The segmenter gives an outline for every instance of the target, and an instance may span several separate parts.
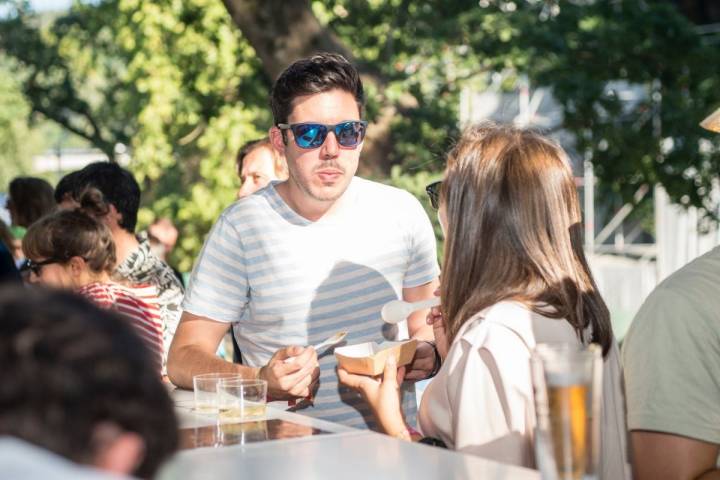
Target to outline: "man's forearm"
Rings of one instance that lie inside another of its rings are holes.
[[[259,368],[249,367],[228,362],[193,345],[189,345],[176,349],[171,349],[168,361],[168,375],[171,382],[177,386],[182,388],[193,389],[193,376],[205,373],[237,373],[246,378],[256,378],[258,373]]]

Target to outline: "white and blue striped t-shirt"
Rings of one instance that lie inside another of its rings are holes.
[[[348,331],[347,344],[407,338],[407,325],[386,325],[380,317],[381,307],[390,300],[401,298],[402,290],[426,284],[438,276],[435,237],[429,220],[417,199],[403,190],[355,177],[332,213],[315,222],[309,221],[292,210],[277,193],[274,183],[226,209],[215,224],[196,263],[183,304],[184,311],[218,321],[234,323],[234,332],[246,365],[256,366],[265,365],[274,352],[289,345],[312,345],[339,331]],[[374,426],[369,408],[357,393],[338,384],[332,351],[320,357],[320,384],[313,405],[299,412],[356,427]],[[414,393],[404,395],[408,421],[414,421],[415,407]]]

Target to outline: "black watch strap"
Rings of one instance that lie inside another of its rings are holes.
[[[434,361],[433,368],[430,374],[425,378],[432,378],[437,374],[441,367],[442,361],[438,350],[435,341],[423,341],[428,344],[433,348],[434,356]]]

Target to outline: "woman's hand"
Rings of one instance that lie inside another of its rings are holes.
[[[400,386],[404,378],[405,371],[404,367],[397,368],[394,356],[389,356],[386,362],[383,374],[375,377],[350,373],[338,366],[338,376],[341,383],[360,392],[371,408],[382,430],[391,435],[396,436],[408,432],[403,416],[400,403]]]
[[[444,320],[441,309],[442,305],[438,306],[432,307],[426,318],[427,324],[432,325],[436,344],[436,347],[441,358],[444,361],[447,355],[449,348],[445,329]],[[440,292],[439,289],[434,292],[434,296],[439,296]]]

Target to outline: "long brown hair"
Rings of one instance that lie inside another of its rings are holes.
[[[467,129],[449,154],[440,199],[446,210],[448,225],[441,289],[444,316],[449,340],[453,339],[464,322],[485,308],[506,299],[521,302],[537,313],[553,318],[567,319],[582,340],[585,328],[591,327],[593,341],[601,344],[604,355],[609,350],[612,339],[609,312],[596,287],[582,249],[581,213],[569,160],[559,145],[535,132],[513,127],[485,123]]]
[[[81,208],[74,210],[62,210],[41,218],[28,229],[23,239],[22,248],[27,258],[54,258],[66,263],[75,256],[83,258],[91,271],[95,273],[105,272],[112,273],[116,262],[115,245],[109,227],[99,219],[110,210],[98,189],[88,189],[80,199]]]

